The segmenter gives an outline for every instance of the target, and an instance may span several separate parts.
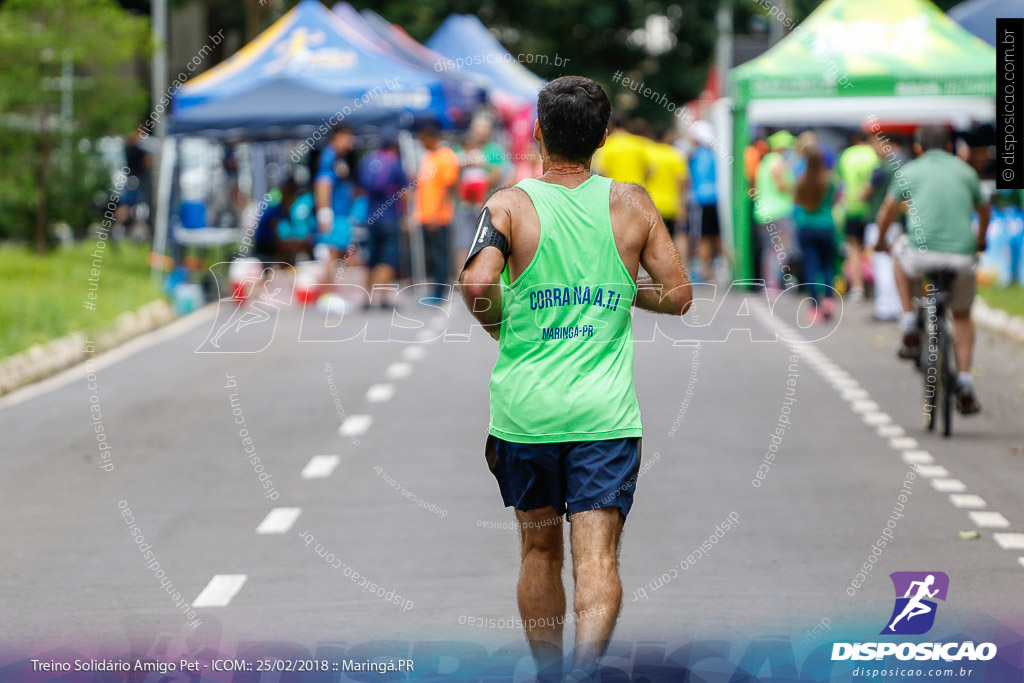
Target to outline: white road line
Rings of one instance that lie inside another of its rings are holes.
[[[340,463],[340,456],[336,455],[314,455],[301,472],[301,477],[305,479],[317,479],[329,477]]]
[[[898,436],[890,439],[889,443],[890,447],[896,450],[916,449],[919,444],[914,438],[905,436]]]
[[[853,400],[850,405],[851,409],[855,412],[859,413],[872,412],[877,412],[879,409],[879,405],[875,401],[868,399],[862,399],[858,400]]]
[[[993,533],[993,539],[1003,550],[1024,550],[1024,533],[1014,532],[1003,532],[999,533]]]
[[[878,427],[877,432],[879,436],[884,438],[899,437],[905,435],[905,429],[901,426],[897,424],[890,424],[888,425],[883,425]]]
[[[860,400],[869,398],[869,394],[864,388],[851,388],[849,389],[845,389],[840,392],[841,397],[845,400]]]
[[[372,416],[360,414],[349,416],[339,428],[338,432],[341,436],[350,437],[357,437],[366,433],[372,424],[373,420]]]
[[[908,464],[929,465],[934,464],[934,459],[928,451],[922,450],[905,450],[902,455],[902,459]]]
[[[422,360],[426,355],[426,349],[421,345],[413,345],[405,348],[402,353],[402,357],[406,360],[411,361]]]
[[[1024,567],[1024,557],[1018,557],[1018,561],[1021,566]]]
[[[385,372],[386,376],[390,379],[400,379],[408,376],[413,372],[413,367],[410,363],[400,362],[396,362],[388,366]]]
[[[946,479],[938,478],[931,481],[933,489],[941,493],[962,492],[966,490],[966,486],[961,480],[950,478]]]
[[[25,386],[0,397],[0,409],[21,403],[69,384],[84,377],[88,374],[111,366],[152,346],[180,335],[214,318],[219,307],[215,303],[203,307],[191,314],[187,315],[96,356],[87,369],[85,361],[46,379]]]
[[[256,529],[257,534],[274,534],[287,533],[301,514],[301,508],[293,507],[282,507],[272,509]]]
[[[220,607],[227,606],[244,585],[248,576],[244,574],[218,574],[213,576],[209,583],[191,603],[193,608]]]
[[[373,385],[366,391],[365,399],[371,403],[376,403],[385,402],[391,399],[395,393],[395,388],[393,384],[382,383]]]
[[[883,412],[871,412],[865,413],[862,416],[865,423],[869,425],[875,425],[888,424],[892,422],[891,416]]]
[[[918,465],[916,471],[918,475],[928,478],[934,478],[943,479],[948,478],[950,474],[948,470],[941,465],[932,464],[930,465]]]
[[[977,526],[985,528],[1008,528],[1011,524],[1001,513],[994,511],[973,511],[968,513],[969,517]]]
[[[951,503],[958,508],[983,508],[987,506],[986,501],[976,494],[954,493],[949,496]]]

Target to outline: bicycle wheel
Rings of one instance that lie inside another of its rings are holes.
[[[948,321],[944,315],[940,323],[941,329],[940,339],[941,343],[941,401],[943,425],[943,436],[948,437],[952,435],[952,417],[954,409],[953,403],[956,390],[956,370],[955,355],[952,344],[952,336]]]

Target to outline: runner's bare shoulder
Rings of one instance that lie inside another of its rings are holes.
[[[639,185],[612,181],[610,196],[611,211],[613,223],[618,225],[627,224],[648,233],[657,223],[658,211],[646,189]]]

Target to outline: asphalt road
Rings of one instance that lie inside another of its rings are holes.
[[[522,640],[516,617],[517,535],[484,461],[488,377],[497,346],[478,329],[469,340],[440,339],[442,329],[468,331],[469,316],[457,305],[450,322],[440,310],[409,305],[403,311],[426,327],[400,330],[387,313],[351,311],[337,327],[318,326],[311,312],[284,306],[271,344],[257,353],[198,353],[214,322],[208,310],[104,359],[24,394],[0,399],[0,548],[0,644],[32,651],[57,645],[159,651],[158,641],[193,638],[218,646],[252,640],[291,642],[448,639],[500,644]],[[695,639],[721,634],[785,634],[795,641],[823,618],[836,633],[863,623],[880,629],[892,606],[891,570],[939,570],[950,575],[950,596],[941,613],[948,625],[982,618],[1024,634],[1024,548],[1012,549],[1024,530],[1024,349],[981,333],[975,375],[985,413],[956,423],[951,440],[922,431],[919,379],[895,359],[896,327],[868,321],[868,306],[850,306],[826,339],[797,345],[768,339],[822,336],[822,328],[797,330],[793,305],[781,302],[770,315],[761,295],[733,295],[697,302],[688,329],[672,319],[636,314],[636,377],[645,426],[644,468],[620,553],[625,601],[616,636],[621,639]],[[856,590],[852,585],[895,509],[912,463],[922,464],[888,544]],[[224,349],[260,348],[268,328],[259,322],[227,336]],[[204,622],[194,630],[180,605],[202,596],[196,618]],[[735,522],[698,558],[693,554],[731,515]],[[382,598],[361,586],[353,571],[381,588]],[[143,535],[152,559],[146,559],[132,535]],[[102,451],[95,437],[99,421],[109,450]],[[367,341],[350,340],[368,320]],[[959,539],[959,531],[979,531],[978,539]],[[777,453],[765,460],[778,427]]]

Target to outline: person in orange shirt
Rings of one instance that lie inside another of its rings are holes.
[[[458,157],[452,149],[441,144],[440,133],[435,124],[428,124],[421,129],[419,137],[426,151],[420,163],[416,181],[416,203],[418,220],[423,229],[427,279],[434,285],[434,297],[445,299],[451,272],[449,234],[454,211],[454,194],[460,171]]]

